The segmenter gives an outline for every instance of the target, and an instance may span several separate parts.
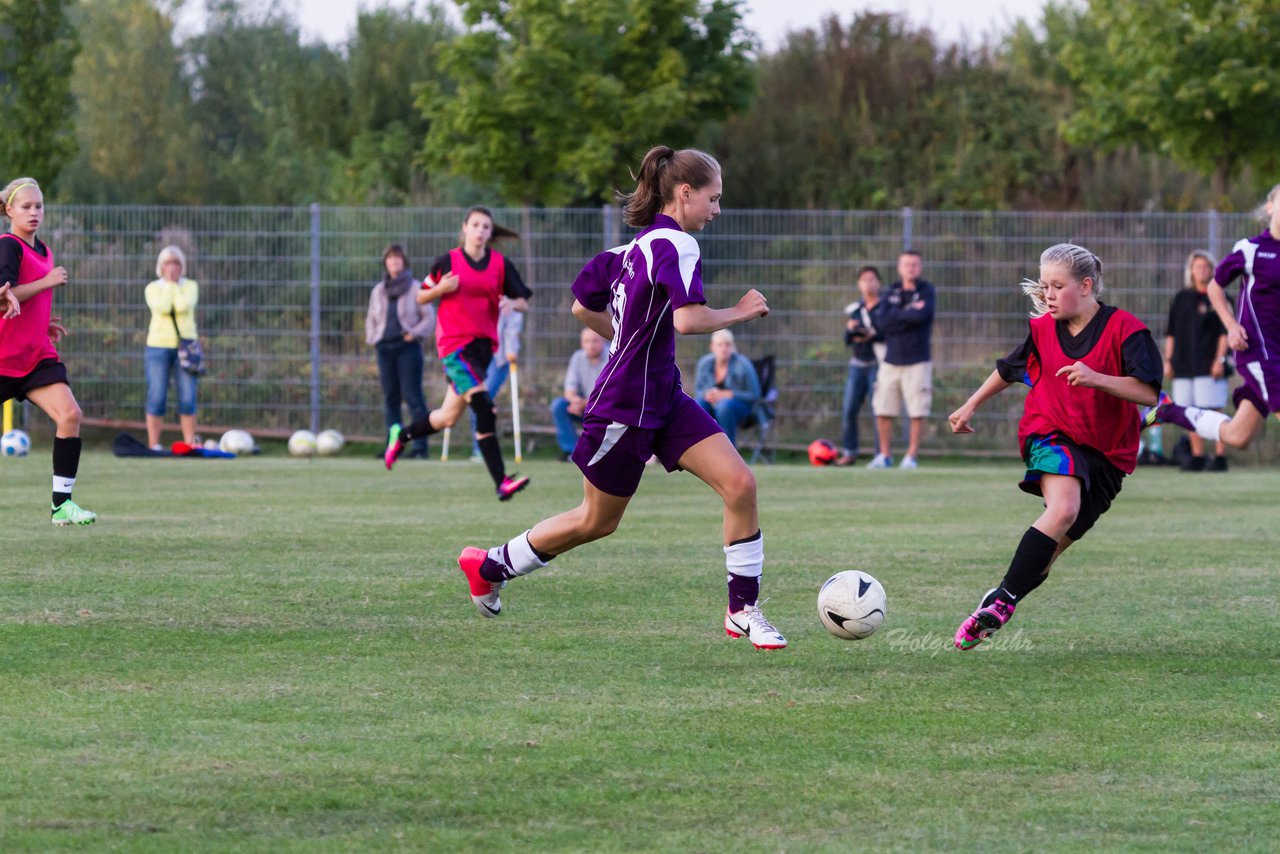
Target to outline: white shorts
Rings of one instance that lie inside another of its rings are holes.
[[[1174,378],[1172,389],[1172,397],[1175,404],[1181,406],[1193,406],[1210,409],[1225,409],[1228,397],[1228,381],[1224,378],[1215,378],[1211,376],[1201,376],[1193,378]]]
[[[932,362],[922,362],[910,365],[901,366],[884,363],[880,364],[872,400],[873,411],[876,416],[897,417],[901,410],[901,404],[905,401],[907,415],[912,418],[924,418],[930,416],[932,393]]]

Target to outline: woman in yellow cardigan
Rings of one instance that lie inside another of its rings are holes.
[[[167,394],[171,376],[176,383],[179,420],[185,442],[194,444],[196,439],[197,377],[181,368],[178,361],[179,337],[197,339],[195,311],[198,300],[198,284],[185,276],[186,260],[184,253],[176,246],[166,246],[159,254],[156,265],[157,279],[146,286],[145,295],[151,318],[145,351],[146,397],[146,421],[149,445],[154,449],[160,449],[161,430],[167,406]]]

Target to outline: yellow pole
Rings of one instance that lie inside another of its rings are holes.
[[[0,432],[7,433],[13,429],[13,399],[5,401],[3,405],[3,431]]]

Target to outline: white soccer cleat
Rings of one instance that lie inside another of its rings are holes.
[[[758,606],[749,605],[737,613],[726,612],[725,621],[725,630],[727,635],[733,638],[746,637],[758,649],[781,649],[787,647],[787,641],[780,631],[770,623]]]
[[[918,464],[916,458],[912,456],[904,456],[899,466],[900,470],[914,470],[918,468]]]
[[[893,463],[892,457],[877,453],[874,457],[866,466],[867,469],[887,469],[892,467]]]

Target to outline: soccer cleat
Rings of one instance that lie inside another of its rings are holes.
[[[458,558],[459,568],[467,578],[470,587],[471,599],[482,616],[489,618],[497,617],[501,611],[500,591],[506,582],[493,583],[481,576],[481,568],[488,558],[488,552],[482,548],[466,547]]]
[[[384,455],[384,462],[387,470],[390,471],[395,463],[406,447],[406,443],[402,439],[403,430],[399,424],[393,424],[389,430],[389,436],[387,446]]]
[[[497,487],[496,492],[497,496],[500,501],[508,501],[517,493],[521,491],[529,484],[530,480],[528,477],[514,476],[516,477],[504,477],[502,484]]]
[[[955,635],[954,642],[956,647],[961,650],[970,650],[988,638],[1008,622],[1017,606],[996,598],[990,605],[981,606],[961,623]]]
[[[904,456],[899,466],[900,470],[914,470],[918,468],[918,464],[916,458],[913,456]]]
[[[727,635],[732,638],[747,637],[756,649],[781,649],[787,647],[787,641],[780,631],[770,623],[758,606],[749,605],[735,613],[726,611],[724,626]]]
[[[1141,409],[1141,424],[1144,429],[1153,426],[1163,423],[1160,418],[1162,408],[1172,404],[1172,400],[1168,394],[1162,391],[1160,394],[1156,405]]]
[[[867,469],[887,469],[892,467],[893,463],[892,457],[887,455],[878,453],[874,457],[866,466]]]
[[[57,507],[51,507],[51,520],[54,526],[88,525],[95,523],[97,517],[95,513],[82,508],[69,498]]]

